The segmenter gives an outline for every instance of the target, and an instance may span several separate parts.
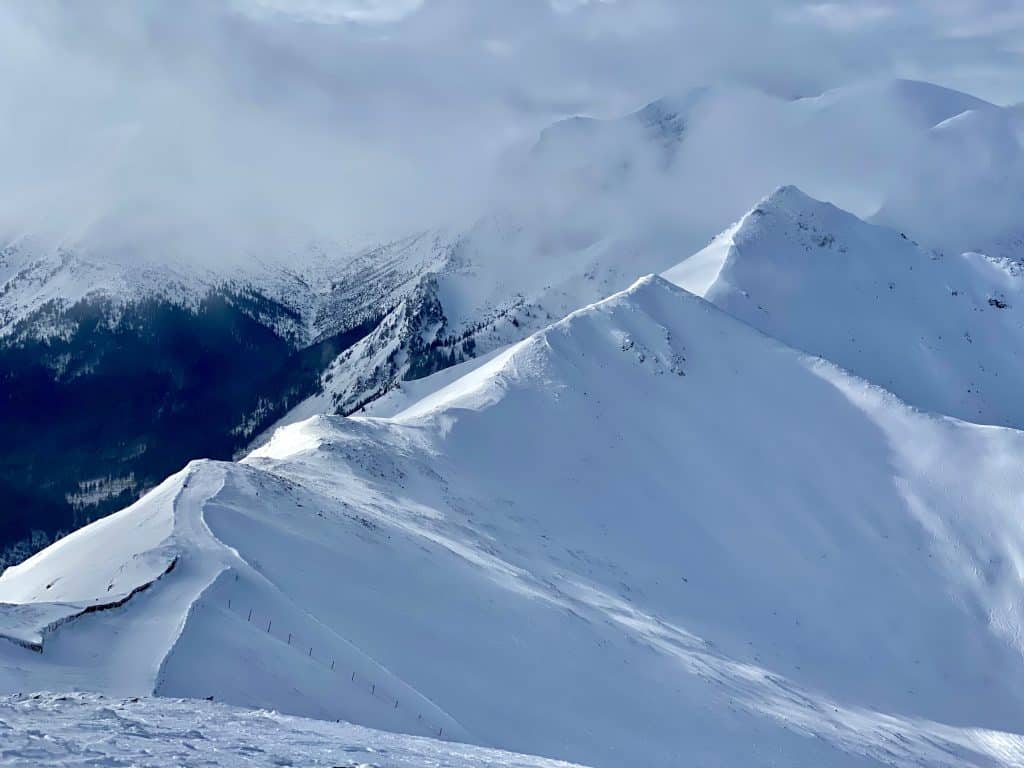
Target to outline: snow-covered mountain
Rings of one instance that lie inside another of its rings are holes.
[[[288,427],[240,463],[195,461],[131,507],[77,532],[0,577],[3,633],[15,642],[0,645],[0,685],[10,691],[80,687],[121,695],[193,696],[478,743],[608,766],[642,765],[1012,765],[1024,759],[1024,739],[1014,734],[1023,703],[1021,583],[1015,565],[1024,553],[1017,517],[1024,492],[1024,433],[921,412],[830,362],[798,352],[660,278],[652,277],[554,323],[390,419],[319,417]]]
[[[296,346],[305,346],[373,318],[381,307],[393,306],[415,278],[444,261],[444,247],[433,237],[415,236],[369,249],[353,249],[334,244],[309,244],[290,254],[277,254],[272,258],[239,258],[227,253],[223,262],[204,264],[147,258],[144,245],[136,258],[114,257],[101,253],[45,246],[30,240],[12,242],[0,252],[0,335],[8,341],[44,340],[65,337],[75,331],[75,307],[81,303],[110,304],[109,324],[117,324],[126,308],[150,299],[194,310],[213,292],[236,297],[240,308]],[[248,306],[242,298],[251,296],[261,303]]]
[[[1019,155],[1006,126],[1020,126],[1017,113],[935,85],[896,80],[838,89],[813,98],[784,99],[747,88],[718,86],[668,96],[624,117],[608,120],[580,117],[555,124],[509,163],[483,216],[471,226],[419,234],[394,243],[360,249],[322,245],[256,260],[233,254],[216,263],[146,257],[147,244],[106,254],[97,239],[86,250],[45,248],[24,235],[0,253],[0,427],[11,436],[0,455],[0,493],[16,501],[0,521],[0,561],[16,561],[55,535],[123,506],[195,455],[227,458],[270,437],[272,427],[320,413],[352,413],[409,381],[504,348],[576,309],[628,286],[640,274],[665,271],[699,249],[773,187],[795,183],[809,193],[897,229],[956,260],[962,243],[1002,254],[1016,254],[1013,226],[1021,205],[1012,175],[1000,183],[997,171]],[[1019,424],[974,406],[974,382],[993,391],[994,367],[972,376],[963,368],[949,385],[963,402],[943,412],[1002,424]],[[971,322],[954,330],[948,317],[933,329],[940,333],[975,334]],[[972,197],[955,216],[957,193],[964,179]],[[948,238],[934,225],[938,218],[949,233],[974,233],[967,239]],[[863,370],[865,376],[889,386],[886,371]],[[966,157],[990,158],[962,171]],[[935,174],[951,183],[930,184]]]
[[[927,199],[914,208],[912,193],[898,211],[909,156],[937,158],[931,147],[947,122],[956,123],[965,112],[983,114],[1005,124],[1012,113],[970,96],[925,83],[898,80],[838,89],[814,98],[787,100],[747,88],[728,87],[701,88],[654,102],[635,113],[613,120],[578,117],[552,125],[506,177],[494,213],[452,241],[452,260],[382,323],[377,330],[338,359],[324,377],[324,391],[297,411],[298,415],[327,412],[351,413],[405,379],[413,379],[520,339],[575,308],[626,287],[638,274],[665,270],[699,248],[773,188],[792,183],[866,217],[885,205],[879,220],[896,226],[905,221],[914,232],[930,215]],[[1024,206],[1020,199],[1003,200],[1000,215],[1011,220]],[[957,168],[964,161],[960,152],[943,150],[946,167]],[[983,185],[995,164],[976,171]],[[992,151],[1010,152],[1005,141]],[[926,231],[943,240],[934,228]]]
[[[363,336],[431,270],[447,258],[447,247],[434,236],[418,236],[363,252],[309,247],[289,258],[205,268],[144,260],[108,260],[101,255],[59,250],[41,251],[26,241],[0,251],[0,424],[7,437],[0,452],[0,494],[11,500],[0,517],[0,566],[25,547],[4,548],[29,537],[43,543],[58,530],[69,530],[125,505],[195,455],[230,456],[275,419],[317,389],[320,374],[339,352]]]
[[[922,247],[900,232],[867,223],[832,205],[813,200],[795,187],[784,187],[772,194],[700,252],[665,273],[668,280],[711,301],[730,314],[788,344],[827,359],[891,391],[914,406],[974,422],[1024,428],[1024,403],[1018,395],[1024,384],[1024,264],[974,253],[939,254]]]

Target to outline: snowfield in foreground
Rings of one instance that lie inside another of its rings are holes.
[[[571,764],[462,745],[375,731],[356,726],[296,718],[265,711],[246,710],[204,701],[168,699],[111,699],[95,694],[37,694],[0,699],[0,766],[27,768],[41,766],[134,766],[138,768],[170,768],[277,766],[353,768],[572,768]]]
[[[649,278],[526,339],[391,418],[317,417],[286,428],[241,463],[196,461],[129,508],[63,540],[0,577],[0,631],[16,642],[0,644],[0,687],[10,692],[80,688],[121,696],[153,694],[202,698],[614,767],[622,765],[981,766],[1024,764],[1018,714],[1024,709],[1024,599],[1018,563],[1024,562],[1024,433],[918,412],[884,390],[778,342],[659,277]]]

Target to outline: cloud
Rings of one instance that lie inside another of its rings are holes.
[[[279,14],[293,18],[327,24],[347,22],[380,23],[394,22],[403,18],[418,9],[424,0],[242,0],[236,3],[236,7],[241,13],[257,15],[268,15]]]
[[[472,214],[487,192],[493,167],[510,146],[523,145],[549,122],[575,112],[611,116],[690,86],[720,81],[743,82],[785,96],[805,95],[866,77],[911,76],[956,86],[1000,102],[1020,101],[1024,92],[1024,23],[1015,0],[835,0],[828,2],[737,0],[270,0],[177,0],[112,0],[102,3],[51,1],[0,4],[0,199],[0,233],[46,232],[62,242],[114,242],[128,252],[142,239],[190,251],[213,241],[219,253],[307,236],[353,239],[369,232],[400,231]]]
[[[837,30],[852,30],[877,24],[891,18],[895,11],[890,5],[866,3],[854,6],[849,4],[836,2],[818,2],[805,4],[789,11],[787,15],[789,21],[814,25]]]

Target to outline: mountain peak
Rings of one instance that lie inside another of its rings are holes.
[[[812,197],[795,185],[783,185],[765,197],[752,209],[729,231],[734,241],[739,242],[751,238],[763,236],[766,229],[786,228],[793,234],[803,233],[808,238],[816,240],[818,234],[827,237],[825,229],[838,230],[859,230],[858,224],[866,224],[861,219],[829,202]]]
[[[1016,269],[976,253],[939,258],[899,232],[866,222],[835,206],[812,199],[793,186],[777,190],[704,249],[664,274],[670,281],[708,299],[722,309],[787,344],[831,360],[868,380],[878,383],[917,407],[977,422],[1024,428],[1024,407],[1013,393],[1024,386],[1024,367],[1016,354],[1024,340],[1015,305],[1024,304],[1024,286]]]
[[[769,210],[778,211],[791,211],[829,205],[812,197],[795,185],[790,184],[780,186],[760,201],[752,211],[760,210],[764,212]]]

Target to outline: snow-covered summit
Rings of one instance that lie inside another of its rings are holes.
[[[897,231],[867,223],[833,205],[816,201],[794,187],[780,188],[704,249],[664,274],[669,280],[700,295],[756,328],[791,345],[830,360],[891,391],[917,407],[981,423],[1024,427],[1024,404],[1015,394],[1024,386],[1024,317],[1024,273],[1018,264],[973,253],[936,255]]]
[[[998,109],[972,96],[925,83],[888,80],[836,89],[816,97],[788,100],[749,87],[718,85],[673,93],[625,116],[609,119],[578,116],[551,125],[505,178],[488,214],[450,241],[450,258],[399,304],[372,335],[338,359],[324,377],[324,393],[303,404],[295,413],[352,412],[399,384],[519,340],[579,306],[625,288],[638,274],[663,271],[700,247],[771,188],[794,182],[868,216],[884,202],[904,161],[928,135],[935,124],[971,109]]]

